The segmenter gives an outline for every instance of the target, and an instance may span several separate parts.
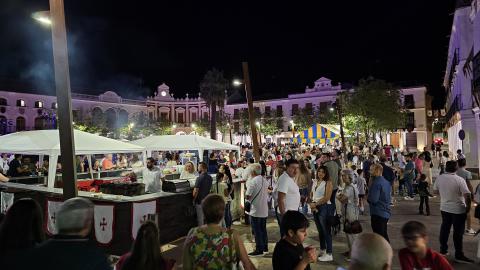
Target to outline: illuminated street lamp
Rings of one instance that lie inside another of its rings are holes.
[[[173,129],[176,129],[177,127],[176,123],[175,125],[174,123],[172,126]]]
[[[244,83],[240,80],[236,79],[234,80],[232,81],[234,82],[232,82],[234,86],[239,86],[243,84]]]
[[[130,123],[129,125],[129,129],[132,129],[133,128],[135,124],[134,123]]]
[[[44,25],[49,26],[52,24],[52,21],[50,17],[50,12],[48,11],[37,11],[39,12],[34,12],[31,17],[40,23]]]
[[[292,127],[292,138],[295,138],[295,128],[294,127],[295,125],[293,120],[290,120],[290,123]]]
[[[333,109],[335,108],[331,107],[328,109],[332,112],[335,110]]]
[[[72,113],[70,82],[66,31],[63,0],[49,0],[50,11],[32,13],[32,18],[44,25],[51,25],[52,38],[53,58],[56,92],[58,108],[57,113],[59,126],[58,124],[60,144],[60,150],[62,158],[63,197],[65,200],[77,196],[75,149],[74,137],[72,123],[73,118]],[[48,187],[53,187],[53,182],[49,179]]]

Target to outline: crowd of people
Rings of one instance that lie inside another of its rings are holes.
[[[256,269],[250,258],[269,254],[267,220],[271,213],[275,214],[281,239],[275,245],[272,256],[272,269],[310,269],[311,262],[333,262],[333,239],[343,230],[347,240],[347,249],[341,254],[349,263],[348,269],[391,269],[393,252],[389,242],[388,225],[397,197],[409,201],[419,196],[419,214],[430,215],[429,198],[439,195],[442,224],[440,230],[440,252],[435,251],[428,247],[428,234],[425,225],[417,221],[406,222],[400,231],[406,246],[397,253],[402,269],[453,269],[447,260],[449,231],[453,226],[454,257],[456,262],[473,263],[463,252],[463,234],[472,233],[470,209],[473,202],[480,203],[480,188],[473,189],[470,180],[472,176],[465,168],[465,158],[459,153],[455,159],[438,157],[426,150],[420,154],[399,152],[390,147],[351,147],[345,154],[335,147],[327,148],[288,145],[280,146],[264,144],[261,150],[261,159],[256,163],[252,149],[245,147],[238,156],[231,153],[212,153],[206,161],[197,164],[187,163],[182,178],[196,178],[192,195],[198,226],[190,230],[185,240],[181,263],[163,258],[160,248],[159,233],[156,223],[147,222],[142,225],[130,252],[120,257],[115,269],[173,269],[180,263],[186,269]],[[51,269],[110,269],[112,264],[88,239],[93,219],[93,205],[88,199],[74,198],[63,203],[57,214],[57,235],[45,241],[41,208],[33,199],[18,199],[8,211],[0,226],[0,260],[8,265],[7,269],[26,269],[30,268]],[[231,204],[235,194],[233,181],[240,177],[245,183],[244,215],[250,225],[255,244],[254,250],[248,252],[238,231],[232,228]],[[310,223],[314,224],[320,248],[304,245]],[[365,232],[359,216],[370,214],[371,233]],[[145,167],[154,175],[159,161],[150,157]],[[442,173],[433,182],[432,169],[436,160]],[[178,159],[173,156],[166,161],[178,163]],[[162,183],[158,178],[151,183]]]

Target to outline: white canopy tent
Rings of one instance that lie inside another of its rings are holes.
[[[56,174],[56,167],[59,155],[61,154],[60,149],[59,134],[58,130],[38,130],[34,131],[26,131],[0,136],[0,153],[10,153],[30,155],[49,155],[48,183],[48,187],[53,187]],[[90,170],[92,173],[91,164],[91,155],[95,154],[144,152],[144,148],[140,146],[127,143],[89,133],[77,130],[74,130],[75,151],[76,155],[88,155]]]
[[[147,152],[147,156],[151,156],[152,151],[176,151],[197,150],[199,154],[199,160],[202,161],[203,159],[203,150],[234,150],[240,152],[239,146],[233,145],[226,143],[210,139],[202,136],[196,135],[165,135],[163,136],[151,136],[131,142],[133,144],[141,146],[145,148]]]

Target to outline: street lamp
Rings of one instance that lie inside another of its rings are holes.
[[[239,86],[243,84],[244,83],[240,80],[236,79],[234,79],[232,83],[234,86]]]
[[[333,112],[335,110],[333,109],[335,108],[331,107],[329,108],[330,112]]]
[[[68,199],[77,196],[75,156],[75,150],[74,137],[72,123],[73,118],[72,115],[71,94],[70,85],[68,55],[66,31],[63,0],[49,0],[50,11],[46,12],[39,12],[32,14],[33,18],[44,25],[51,25],[55,81],[58,110],[57,109],[59,132],[60,148],[62,159],[63,198]],[[53,182],[49,179],[48,187],[53,187]]]
[[[44,25],[49,26],[52,24],[52,21],[50,17],[50,12],[48,11],[37,11],[39,12],[34,12],[31,17],[40,23]]]
[[[130,123],[129,125],[129,129],[132,129],[133,128],[135,124],[134,123]]]
[[[290,120],[290,123],[292,127],[292,137],[294,140],[295,136],[295,128],[294,127],[295,125],[293,120]]]
[[[177,127],[176,123],[175,125],[174,123],[172,126],[173,129],[176,129]]]

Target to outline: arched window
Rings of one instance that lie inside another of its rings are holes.
[[[35,130],[41,130],[45,128],[45,119],[42,117],[38,117],[36,118],[35,119]]]
[[[0,135],[3,135],[7,133],[7,120],[5,116],[1,115],[0,116]]]
[[[58,106],[57,102],[53,102],[51,106],[51,109],[57,109],[58,107]]]
[[[0,98],[0,106],[7,106],[8,104],[6,99],[4,98]]]
[[[16,131],[24,131],[26,128],[26,122],[24,117],[20,116],[18,118],[17,116],[16,123]]]
[[[26,105],[24,100],[22,99],[18,99],[16,103],[17,106],[20,107],[25,107]]]

